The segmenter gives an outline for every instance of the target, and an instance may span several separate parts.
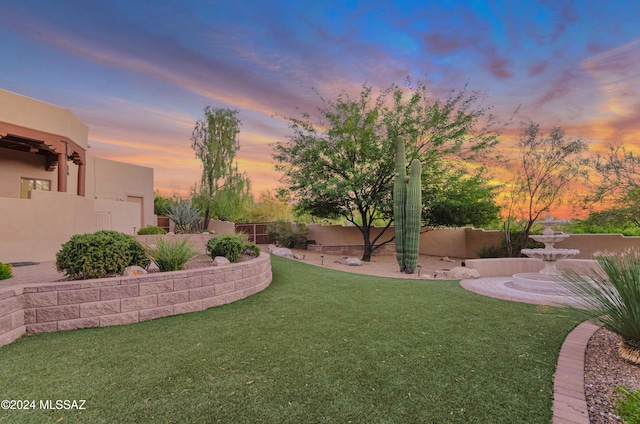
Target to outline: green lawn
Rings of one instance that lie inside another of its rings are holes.
[[[550,423],[553,376],[560,345],[579,320],[570,311],[491,299],[465,291],[455,282],[379,278],[332,271],[272,256],[273,282],[268,289],[240,302],[200,312],[124,326],[29,336],[0,349],[0,392],[3,399],[56,400],[86,400],[85,410],[60,410],[0,411],[0,422],[117,423],[215,423],[437,423],[448,422],[517,423]]]

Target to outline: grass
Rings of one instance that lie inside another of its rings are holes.
[[[0,422],[123,423],[157,422],[230,423],[395,423],[460,422],[524,423],[550,422],[554,370],[562,341],[579,320],[571,311],[491,299],[463,290],[456,282],[379,278],[328,270],[272,256],[273,282],[268,289],[247,299],[205,311],[125,326],[81,330],[25,337],[0,349],[0,392],[5,399],[86,399],[85,411],[0,411]]]

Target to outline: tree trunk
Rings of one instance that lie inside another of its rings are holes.
[[[203,226],[202,230],[208,230],[209,223],[210,217],[210,209],[207,207],[205,210]]]
[[[373,247],[370,240],[370,230],[368,226],[361,226],[360,230],[362,234],[364,243],[364,248],[363,255],[361,259],[364,262],[370,262],[373,251]]]

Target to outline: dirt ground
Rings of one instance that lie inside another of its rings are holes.
[[[332,269],[361,274],[398,278],[434,278],[443,279],[447,277],[443,272],[460,265],[464,259],[458,258],[446,258],[423,255],[419,256],[418,264],[420,267],[420,276],[418,273],[410,274],[401,273],[396,260],[395,255],[373,256],[370,262],[363,262],[362,266],[350,266],[345,263],[347,256],[323,254],[307,250],[297,249],[291,249],[292,253],[303,258],[298,260],[306,263]]]

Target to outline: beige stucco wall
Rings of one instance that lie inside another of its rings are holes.
[[[123,202],[136,204],[133,198],[142,198],[142,210],[138,209],[138,218],[128,218],[122,221],[114,214],[113,219],[114,228],[126,228],[126,233],[131,234],[134,226],[138,229],[150,225],[156,225],[156,220],[153,210],[153,169],[95,157],[87,156],[87,166],[86,197],[90,199],[98,199],[102,201],[111,201],[113,206]],[[132,210],[129,205],[121,205],[113,209],[114,213],[125,210]],[[96,207],[96,211],[103,210],[106,203],[100,202]]]
[[[21,178],[28,178],[51,181],[51,191],[58,191],[58,175],[57,170],[49,171],[45,170],[45,157],[41,155],[37,155],[4,148],[0,150],[0,185],[0,197],[5,197],[20,198],[20,182]],[[75,193],[77,185],[78,166],[70,161],[67,164],[69,173],[67,179],[68,192]]]
[[[61,244],[67,241],[73,234],[91,232],[95,229],[95,221],[92,201],[73,194],[52,192],[34,191],[30,199],[0,198],[0,213],[3,224],[0,230],[0,262],[50,261],[55,259],[55,254],[60,248]]]
[[[67,109],[37,100],[4,90],[0,90],[0,121],[48,133],[67,137],[84,149],[88,149],[88,126]]]

